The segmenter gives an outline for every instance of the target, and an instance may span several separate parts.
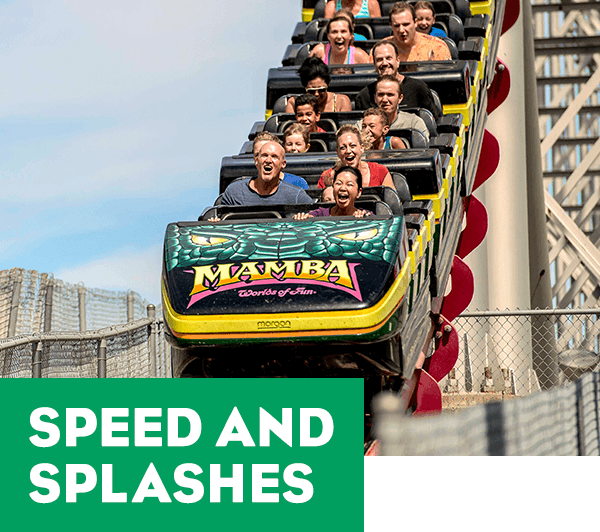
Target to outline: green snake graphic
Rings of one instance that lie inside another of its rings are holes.
[[[365,259],[392,263],[395,259],[398,247],[398,239],[402,229],[402,216],[384,220],[313,220],[309,223],[279,222],[256,224],[181,226],[169,224],[165,238],[165,264],[168,272],[177,267],[200,266],[222,261],[261,260],[275,260],[311,258]]]

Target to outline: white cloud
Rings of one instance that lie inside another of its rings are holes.
[[[265,17],[273,7],[271,0],[258,0],[249,6],[244,2],[203,2],[196,0],[106,0],[99,2],[44,0],[31,0],[3,7],[2,31],[9,36],[9,45],[0,50],[0,59],[3,65],[3,97],[0,101],[0,113],[7,115],[46,113],[56,116],[76,113],[81,106],[95,105],[97,113],[110,106],[120,107],[126,104],[137,107],[147,101],[152,92],[174,85],[184,94],[188,88],[198,90],[197,83],[207,80],[213,87],[215,70],[228,70],[233,62],[248,69],[264,55],[274,53],[266,45],[274,35],[281,35],[281,25],[273,27]],[[294,5],[294,13],[301,14],[297,1],[279,3],[282,14],[289,13],[285,4]],[[284,42],[279,45],[278,60],[284,49]],[[292,28],[284,28],[288,40]],[[237,88],[231,87],[232,97]]]
[[[72,284],[83,282],[86,287],[119,291],[126,290],[132,290],[156,305],[160,304],[160,289],[162,261],[162,243],[144,250],[128,249],[121,249],[108,256],[54,272],[56,278]]]
[[[14,201],[30,202],[60,196],[66,202],[68,196],[78,199],[83,195],[91,202],[107,196],[122,196],[131,193],[141,196],[171,185],[160,178],[166,174],[175,174],[203,166],[201,162],[193,153],[184,153],[180,150],[164,149],[165,138],[171,138],[175,133],[175,124],[168,122],[138,123],[134,125],[83,134],[58,141],[52,154],[41,159],[33,159],[25,163],[19,172],[0,172],[5,196]]]

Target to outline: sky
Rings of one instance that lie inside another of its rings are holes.
[[[160,276],[164,233],[168,223],[195,219],[216,198],[221,158],[238,153],[254,122],[264,120],[268,68],[278,66],[301,14],[301,0],[208,1],[204,0],[105,0],[101,2],[76,0],[0,0],[0,203],[0,270],[16,267],[46,272],[68,283],[83,282],[87,287],[135,291],[152,303],[160,303]]]

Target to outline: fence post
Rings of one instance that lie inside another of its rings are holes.
[[[575,384],[576,415],[577,425],[577,433],[578,455],[581,456],[585,456],[586,452],[585,431],[583,415],[584,415],[583,408],[583,384],[580,377]]]
[[[127,293],[127,321],[129,322],[134,321],[134,296],[132,292],[131,291]]]
[[[151,322],[149,326],[150,329],[149,334],[149,343],[150,371],[152,377],[157,377],[157,335],[156,312],[156,306],[150,303],[147,307],[147,315]]]
[[[79,286],[78,289],[79,316],[79,327],[80,331],[87,331],[86,316],[86,309],[85,300],[86,290],[84,286]]]
[[[98,378],[106,378],[106,364],[107,344],[106,339],[103,337],[99,343],[97,358],[98,364]]]
[[[48,282],[45,298],[44,321],[43,328],[43,332],[51,332],[52,319],[53,297],[54,280],[50,279]]]
[[[464,357],[465,379],[465,391],[469,392],[473,391],[473,378],[472,367],[469,349],[469,345],[468,336],[466,332],[464,335]]]
[[[41,341],[37,341],[32,343],[32,378],[41,378],[42,361],[41,358],[42,353],[43,345]]]
[[[20,296],[22,282],[22,278],[21,271],[17,270],[17,278],[14,283],[9,317],[8,332],[8,337],[14,337],[16,333]]]

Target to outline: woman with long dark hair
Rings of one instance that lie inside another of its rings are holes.
[[[316,96],[318,100],[320,112],[346,112],[352,110],[351,102],[348,96],[329,92],[328,88],[331,81],[331,78],[328,66],[324,64],[322,60],[316,57],[309,57],[303,62],[298,71],[302,85],[307,93]],[[294,113],[294,108],[295,96],[288,99],[285,112],[289,113]]]

